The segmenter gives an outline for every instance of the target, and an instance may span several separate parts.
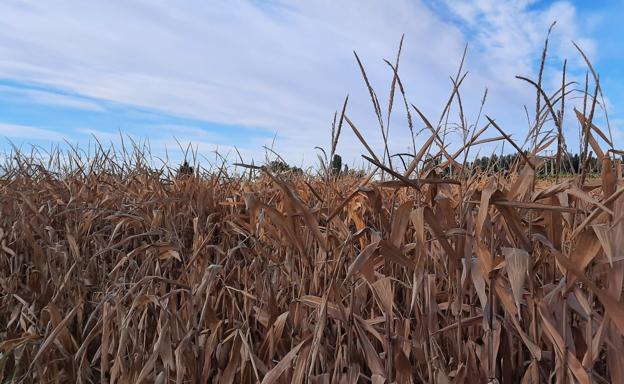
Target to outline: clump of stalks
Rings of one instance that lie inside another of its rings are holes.
[[[270,168],[238,164],[245,172],[232,172],[223,159],[218,166],[205,170],[195,161],[182,167],[154,167],[147,148],[138,145],[114,151],[98,145],[89,156],[79,151],[26,154],[18,150],[4,160],[0,185],[0,372],[1,382],[76,383],[291,383],[347,383],[624,382],[624,308],[621,297],[624,274],[624,186],[621,165],[610,138],[593,123],[602,91],[592,66],[593,92],[585,85],[583,109],[577,111],[584,162],[592,151],[602,162],[601,180],[588,182],[585,168],[575,177],[538,187],[535,176],[546,160],[541,151],[557,143],[556,163],[566,161],[563,120],[566,97],[575,90],[563,78],[560,89],[548,96],[538,80],[521,77],[536,89],[536,111],[526,143],[520,145],[493,119],[480,113],[471,125],[464,114],[459,90],[465,75],[462,64],[453,80],[450,98],[435,126],[416,106],[409,104],[398,72],[399,54],[394,63],[387,62],[394,74],[386,117],[358,57],[385,144],[381,156],[374,151],[348,115],[347,100],[333,122],[330,156],[320,160],[325,173],[273,173]],[[345,124],[358,137],[373,168],[367,176],[337,175],[330,166]],[[501,141],[521,155],[509,173],[471,169],[469,158],[482,144]],[[413,139],[414,153],[391,155],[388,146],[390,117],[398,88]],[[453,150],[447,145],[452,134],[459,134],[464,144]],[[449,125],[451,106],[458,106],[460,123]],[[422,135],[423,146],[416,148],[415,134]]]

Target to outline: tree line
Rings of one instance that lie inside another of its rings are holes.
[[[518,153],[513,154],[484,156],[476,159],[473,162],[469,163],[469,167],[473,167],[483,171],[487,170],[495,172],[508,171],[521,159]],[[567,155],[562,155],[560,161],[560,173],[575,174],[581,173],[583,165],[579,154],[567,153]],[[544,166],[539,169],[538,174],[546,175],[551,174],[555,174],[557,171],[556,157],[552,156],[550,157],[545,157],[545,161]],[[598,173],[601,169],[601,162],[597,157],[590,155],[587,161],[587,173]]]

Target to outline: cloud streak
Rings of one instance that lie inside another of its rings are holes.
[[[0,98],[5,100],[9,99],[13,102],[18,101],[30,103],[34,105],[42,105],[97,112],[104,112],[105,108],[94,101],[74,96],[37,89],[29,89],[23,87],[0,85]]]
[[[261,4],[244,0],[205,2],[188,0],[174,4],[166,1],[88,2],[78,3],[60,0],[52,2],[21,1],[0,3],[0,78],[38,83],[95,99],[106,100],[202,121],[252,128],[245,151],[261,157],[261,145],[270,145],[270,133],[277,133],[277,149],[293,162],[314,160],[314,145],[327,145],[331,118],[348,92],[350,96],[349,114],[378,151],[382,144],[368,96],[351,51],[356,50],[363,60],[371,81],[384,101],[391,79],[391,72],[381,59],[394,57],[400,35],[407,35],[400,72],[410,100],[432,116],[439,114],[452,87],[447,76],[456,72],[465,41],[471,41],[468,68],[471,72],[465,84],[464,95],[468,116],[474,118],[485,86],[491,91],[488,109],[509,130],[519,134],[524,128],[522,103],[532,102],[533,90],[512,77],[517,74],[532,75],[548,25],[556,18],[559,24],[553,44],[557,59],[569,53],[570,39],[581,40],[591,53],[597,48],[594,41],[580,34],[574,4],[561,2],[537,9],[531,1],[447,1],[441,6],[419,1],[271,2]],[[410,140],[405,120],[396,119],[391,127],[391,149],[405,151]],[[36,101],[88,109],[99,105],[38,92],[28,95]],[[354,137],[346,130],[338,150],[354,160],[361,151]],[[235,131],[223,131],[220,136],[234,135]],[[405,116],[397,104],[396,115]]]
[[[0,123],[0,137],[11,139],[26,139],[36,141],[40,141],[42,140],[54,142],[62,142],[64,137],[62,133],[52,130],[36,127],[14,124]]]

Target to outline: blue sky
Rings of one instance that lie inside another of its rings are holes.
[[[386,102],[392,73],[382,59],[394,59],[401,34],[406,34],[400,70],[409,101],[423,109],[435,122],[445,102],[465,43],[469,46],[466,68],[470,73],[461,90],[469,122],[475,119],[485,87],[490,95],[485,111],[521,142],[527,129],[523,106],[533,107],[534,93],[529,85],[513,78],[516,74],[536,78],[537,63],[548,25],[557,19],[546,69],[546,89],[556,89],[564,57],[568,58],[569,78],[581,81],[586,67],[570,41],[581,44],[601,76],[615,143],[620,149],[624,143],[624,45],[619,38],[624,35],[624,1],[602,1],[450,0],[344,1],[178,1],[77,2],[56,0],[43,2],[10,0],[0,3],[0,138],[0,148],[9,148],[9,142],[23,146],[69,142],[84,145],[95,136],[103,142],[117,143],[120,135],[149,140],[155,154],[179,151],[176,139],[184,145],[191,142],[206,156],[216,149],[234,159],[234,145],[247,160],[264,158],[263,146],[272,146],[292,163],[308,164],[316,160],[315,146],[328,147],[332,116],[347,94],[351,95],[348,113],[377,151],[381,152],[381,137],[352,50],[356,50],[362,59],[383,106]],[[391,149],[396,152],[409,151],[411,143],[402,108],[397,104],[391,126]],[[362,149],[352,133],[345,130],[338,149],[349,162],[357,162]],[[568,146],[575,149],[577,126],[571,117],[566,122]]]

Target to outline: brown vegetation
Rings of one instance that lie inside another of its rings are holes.
[[[491,118],[484,128],[467,128],[462,114],[464,146],[449,154],[443,125],[434,126],[414,107],[425,127],[424,144],[400,172],[386,145],[383,156],[376,156],[343,109],[334,125],[329,159],[333,159],[343,122],[349,125],[365,146],[373,169],[366,177],[339,176],[327,162],[319,176],[298,172],[277,173],[266,167],[246,166],[244,175],[234,176],[225,167],[206,173],[187,164],[180,178],[149,169],[140,155],[116,160],[103,148],[89,163],[75,155],[62,167],[21,156],[8,161],[0,191],[0,378],[4,382],[232,383],[481,382],[624,382],[624,304],[620,301],[624,279],[624,181],[616,150],[602,151],[594,137],[610,140],[592,123],[597,97],[586,101],[586,111],[578,114],[587,159],[590,147],[602,163],[601,180],[588,182],[586,173],[536,189],[536,174],[545,160],[538,155],[547,144],[558,142],[557,164],[566,159],[557,104],[562,111],[565,88],[549,99],[541,90],[539,79],[536,115],[528,146],[507,174],[477,171],[465,167],[470,148],[499,139],[518,146]],[[370,89],[384,139],[389,135],[376,96]],[[399,77],[394,75],[390,101],[396,86],[408,106]],[[459,98],[460,68],[449,103]],[[543,135],[541,129],[550,117],[556,129]],[[485,131],[499,135],[482,140]]]

